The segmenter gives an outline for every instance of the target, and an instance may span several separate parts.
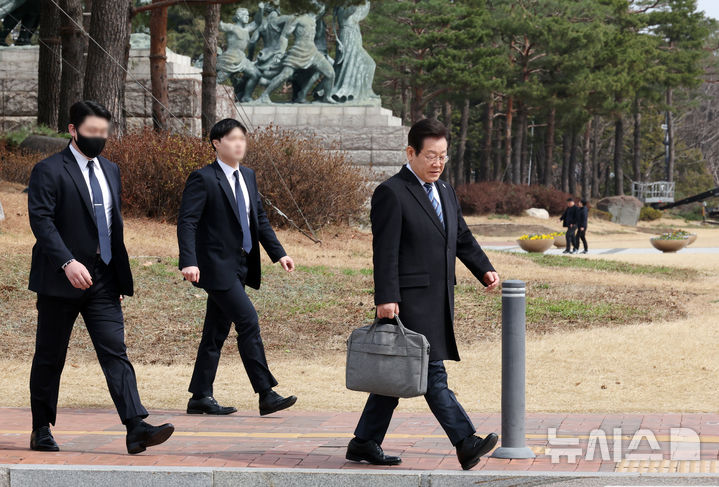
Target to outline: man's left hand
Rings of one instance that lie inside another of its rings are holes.
[[[284,270],[288,272],[293,272],[295,268],[295,265],[293,259],[289,256],[285,256],[279,259],[279,261]]]
[[[493,271],[490,271],[484,274],[482,281],[487,285],[486,291],[490,291],[494,289],[498,286],[500,282],[499,277],[497,272]]]

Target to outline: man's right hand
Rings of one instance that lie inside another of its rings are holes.
[[[65,273],[72,286],[78,289],[86,290],[93,284],[90,273],[84,265],[76,260],[74,260],[67,265],[64,270]]]
[[[189,266],[182,268],[181,272],[186,280],[190,282],[199,282],[200,271],[197,266]]]
[[[387,318],[391,319],[395,317],[394,316],[399,314],[399,308],[398,303],[386,303],[384,304],[377,305],[377,318]]]

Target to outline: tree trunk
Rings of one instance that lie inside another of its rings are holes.
[[[410,90],[410,115],[412,118],[411,120],[413,124],[420,120],[424,118],[424,108],[425,108],[423,100],[424,94],[424,90],[422,86],[413,85]]]
[[[544,185],[551,188],[553,184],[553,172],[554,152],[556,121],[556,108],[553,104],[549,113],[547,125],[547,131],[545,143],[544,179],[543,180]]]
[[[38,106],[37,117],[37,125],[44,125],[54,130],[58,130],[58,113],[60,85],[57,81],[61,78],[62,62],[60,32],[60,12],[50,0],[42,0],[41,7],[42,14],[40,18],[39,31],[40,47],[39,45],[37,102]]]
[[[587,122],[583,142],[582,187],[582,198],[586,200],[591,197],[591,182],[590,184],[591,170],[590,149],[591,145],[591,131],[592,121],[591,119]]]
[[[513,142],[512,165],[512,182],[515,184],[519,184],[522,182],[521,177],[521,166],[522,144],[523,139],[522,126],[524,115],[524,108],[522,103],[518,103],[517,114],[518,112],[518,129],[515,134]]]
[[[401,98],[402,106],[400,117],[403,122],[407,122],[407,115],[409,111],[408,106],[409,103],[408,98],[408,90],[406,82],[403,77],[400,83],[400,90],[401,90],[400,94]],[[404,71],[404,68],[401,69]]]
[[[569,190],[569,170],[571,151],[571,136],[565,133],[562,137],[562,170],[561,174],[562,182],[562,191],[568,194]]]
[[[467,181],[465,177],[467,172],[465,158],[466,147],[469,117],[470,100],[466,97],[463,103],[461,115],[460,138],[457,155],[457,159],[459,170],[459,178],[456,183],[458,185]]]
[[[526,105],[523,105],[523,108],[520,121],[520,134],[521,140],[520,163],[520,184],[529,184],[528,171],[528,155],[529,151],[528,130],[528,115]]]
[[[668,145],[667,149],[668,153],[666,169],[666,180],[670,182],[674,181],[675,152],[674,145],[674,132],[672,108],[673,102],[673,89],[669,88],[666,93],[667,113],[666,119],[668,140]]]
[[[442,106],[442,119],[443,123],[447,128],[447,129],[451,131],[452,125],[452,104],[450,100],[445,100]]]
[[[450,100],[445,100],[442,105],[442,122],[451,134],[452,127],[451,123],[452,113],[452,104]],[[450,160],[449,165],[445,167],[446,178],[454,185],[456,184],[456,161],[450,156]],[[448,156],[452,151],[452,147],[448,147]]]
[[[68,13],[72,20],[62,13],[61,17],[62,58],[63,62],[60,86],[59,100],[58,127],[59,131],[66,131],[69,123],[69,106],[82,99],[84,71],[85,69],[84,54],[87,44],[87,40],[78,26],[83,22],[82,0],[62,0],[61,6]]]
[[[84,31],[89,33],[90,29],[90,23],[92,8],[92,0],[83,0],[84,6],[83,19],[83,23],[82,23]]]
[[[592,179],[591,198],[598,198],[600,194],[600,178],[598,150],[599,146],[599,129],[600,119],[599,115],[594,116],[592,144]]]
[[[575,197],[577,193],[576,188],[576,165],[577,159],[576,155],[577,139],[577,131],[573,128],[572,130],[570,151],[568,173],[568,188],[570,195],[571,193]]]
[[[158,132],[168,130],[168,117],[167,108],[169,104],[168,85],[166,60],[167,32],[167,19],[168,11],[167,7],[159,7],[151,10],[150,17],[150,69],[152,92],[153,96],[152,105],[152,112],[153,126],[154,130]],[[153,0],[154,4],[161,0]]]
[[[492,141],[494,125],[494,104],[493,95],[490,94],[486,110],[486,120],[484,126],[484,142],[482,164],[480,171],[480,177],[484,180],[490,180],[493,178],[492,163]]]
[[[113,116],[115,131],[119,136],[125,131],[124,101],[127,60],[129,53],[130,12],[131,2],[127,0],[93,0],[89,34],[100,46],[91,41],[88,46],[87,67],[85,71],[84,86],[84,98],[93,100],[105,106]]]
[[[542,129],[537,129],[537,139],[533,138],[532,147],[531,166],[532,168],[530,178],[531,176],[530,184],[532,180],[537,184],[541,185],[544,178],[545,162],[544,158],[545,154],[543,150],[536,150],[534,146],[544,147],[544,143],[543,137],[546,137],[546,132]]]
[[[642,181],[640,164],[641,160],[641,121],[640,102],[638,97],[635,97],[633,109],[634,124],[633,143],[633,180],[638,182]]]
[[[624,195],[623,184],[623,155],[624,133],[623,116],[620,114],[615,122],[615,131],[614,164],[615,192],[616,195]]]
[[[507,99],[506,107],[505,126],[505,170],[511,170],[512,166],[512,130],[513,108],[513,99],[510,95]],[[510,172],[509,180],[512,181],[512,173]]]
[[[503,138],[501,135],[502,133],[501,120],[496,130],[495,142],[494,159],[494,168],[493,172],[495,181],[503,181],[502,160],[503,156],[502,149]]]
[[[216,70],[217,46],[217,41],[220,17],[221,4],[210,4],[205,7],[205,28],[204,37],[206,41],[204,45],[203,56],[202,89],[202,133],[203,137],[208,136],[210,129],[217,119],[216,80],[217,75]]]

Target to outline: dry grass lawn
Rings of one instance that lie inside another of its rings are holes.
[[[588,257],[670,268],[653,274],[542,265],[519,255],[492,252],[490,256],[501,277],[527,280],[529,291],[527,355],[527,410],[532,411],[716,411],[719,407],[719,391],[715,384],[719,371],[719,298],[715,295],[719,282],[719,254],[620,255]],[[315,245],[295,231],[280,230],[278,236],[300,267],[294,275],[287,276],[265,258],[264,289],[254,293],[271,366],[280,383],[277,391],[299,395],[298,408],[310,410],[361,409],[367,395],[345,390],[343,342],[351,328],[367,322],[372,312],[371,236],[365,228],[328,228],[321,231],[322,245]],[[174,224],[133,219],[126,221],[126,243],[133,260],[138,292],[125,303],[129,352],[136,369],[142,398],[149,408],[184,408],[204,307],[205,293],[182,282],[175,267],[177,250]],[[0,182],[0,197],[8,219],[0,224],[0,264],[4,278],[0,288],[0,406],[28,406],[28,380],[34,333],[34,295],[26,290],[30,248],[34,240],[27,224],[26,197],[19,186]],[[499,294],[487,295],[463,265],[458,264],[457,324],[462,362],[447,362],[451,386],[468,411],[500,411],[501,360]],[[85,330],[79,322],[74,332],[61,389],[60,406],[112,408],[112,404]],[[719,228],[691,226],[680,220],[660,220],[635,229],[591,220],[588,237],[592,247],[647,247],[650,232],[679,227],[698,232],[697,247],[719,247]],[[223,353],[215,389],[218,401],[253,410],[257,404],[231,338]],[[519,229],[537,224],[559,229],[559,224],[525,217],[500,220],[483,217],[468,217],[469,224],[504,224]],[[427,410],[422,398],[402,401],[401,410]],[[514,237],[477,235],[481,243],[510,242]]]

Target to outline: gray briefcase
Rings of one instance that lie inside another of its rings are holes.
[[[429,352],[430,346],[425,336],[404,327],[398,316],[395,315],[396,324],[381,324],[377,318],[372,324],[354,330],[347,341],[346,387],[351,390],[367,392],[388,396],[404,398],[425,395],[427,387]]]

